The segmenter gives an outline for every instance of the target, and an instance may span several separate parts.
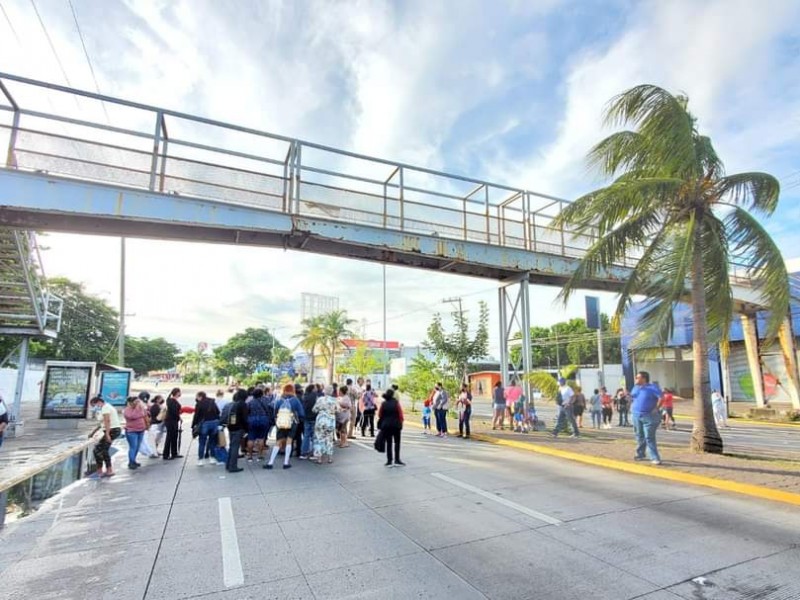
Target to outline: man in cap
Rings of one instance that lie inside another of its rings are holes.
[[[558,381],[559,386],[558,395],[560,396],[561,402],[557,420],[554,428],[552,432],[553,437],[558,437],[559,430],[563,427],[565,419],[569,422],[573,432],[571,438],[578,438],[580,434],[574,414],[573,410],[574,392],[567,382],[565,378],[561,377]]]

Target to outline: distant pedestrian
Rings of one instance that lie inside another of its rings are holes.
[[[2,447],[3,443],[4,434],[9,422],[9,413],[8,408],[2,396],[0,396],[0,447]]]
[[[672,392],[669,388],[665,388],[659,401],[658,407],[661,412],[662,426],[665,430],[668,428],[673,430],[676,429],[676,424],[673,412],[674,410],[674,396]]]
[[[305,410],[302,415],[298,414],[295,415],[296,423],[296,433],[289,447],[293,454],[299,458],[302,454],[302,450],[303,440],[305,436]],[[294,385],[295,396],[300,404],[302,405],[302,399],[304,395],[304,387],[298,383]]]
[[[348,438],[350,429],[353,423],[352,418],[353,408],[350,390],[352,389],[352,384],[340,387],[340,393],[337,399],[337,416],[336,414],[338,443],[339,448],[344,448],[349,446]]]
[[[578,428],[583,428],[583,414],[586,408],[586,398],[582,391],[582,387],[576,386],[573,404],[573,410],[576,420]]]
[[[181,396],[181,390],[177,387],[172,389],[166,401],[166,415],[164,421],[166,432],[166,436],[162,458],[165,460],[171,460],[184,457],[179,452],[179,437],[181,414],[182,408],[179,400]]]
[[[306,387],[302,398],[302,402],[305,415],[304,426],[304,431],[301,449],[300,459],[310,459],[314,454],[314,437],[316,433],[316,425],[317,413],[314,408],[321,397],[316,384],[311,384]]]
[[[386,455],[387,459],[385,464],[387,467],[400,466],[405,466],[400,457],[401,434],[404,417],[402,407],[395,397],[393,389],[389,389],[383,395],[384,402],[382,402],[378,412],[378,427],[384,438],[386,446]]]
[[[127,442],[129,447],[128,456],[128,468],[134,470],[142,466],[136,460],[146,429],[147,431],[149,415],[143,403],[135,396],[129,396],[127,400],[123,415],[125,419],[125,433]]]
[[[313,461],[320,465],[327,459],[328,465],[333,462],[335,432],[336,428],[337,399],[333,396],[334,386],[328,385],[323,390],[323,396],[317,399],[311,411],[315,415],[313,441]]]
[[[361,396],[359,406],[361,413],[361,437],[365,437],[366,428],[369,427],[371,437],[375,437],[375,416],[377,408],[375,400],[376,396],[372,389],[371,384],[367,384],[363,393]]]
[[[656,434],[660,420],[657,409],[657,405],[662,392],[657,385],[650,382],[650,374],[645,371],[641,371],[636,374],[635,383],[630,393],[632,400],[632,420],[637,443],[635,460],[645,460],[645,446],[654,465],[660,465],[661,461],[656,442]]]
[[[246,405],[248,409],[247,418],[247,431],[246,454],[247,462],[252,463],[255,458],[260,461],[265,457],[266,440],[273,420],[273,410],[271,405],[268,400],[264,398],[264,392],[263,388],[256,387],[253,392],[253,396]]]
[[[437,437],[447,437],[448,432],[447,423],[447,412],[449,408],[449,395],[440,381],[435,387],[433,402],[434,415],[436,420],[437,432]]]
[[[227,404],[231,402],[231,399],[226,398],[225,393],[223,389],[218,389],[215,395],[215,402],[220,413],[221,414]]]
[[[459,437],[470,438],[470,420],[472,412],[472,395],[467,384],[463,384],[456,404],[459,417]]]
[[[727,418],[727,408],[723,397],[718,390],[714,389],[711,394],[712,407],[715,421],[718,427],[728,427]]]
[[[360,415],[358,412],[358,406],[359,400],[363,391],[364,381],[364,377],[358,377],[355,384],[349,377],[346,381],[347,389],[347,394],[349,397],[351,406],[349,428],[347,434],[347,439],[355,439],[354,431],[357,425]]]
[[[614,405],[618,413],[618,427],[626,427],[630,426],[629,419],[629,398],[627,393],[622,387],[615,392]]]
[[[492,429],[495,430],[499,427],[502,432],[504,425],[506,403],[504,391],[501,381],[497,381],[494,386],[492,394],[493,421],[492,425]]]
[[[101,397],[97,396],[90,400],[90,407],[99,409],[98,417],[101,423],[89,434],[90,439],[99,430],[104,431],[102,436],[93,449],[93,453],[97,469],[96,476],[110,477],[114,475],[110,454],[109,450],[114,440],[118,438],[121,434],[121,425],[119,416],[115,408],[104,401]],[[102,470],[105,465],[105,472]]]
[[[510,429],[514,429],[514,416],[517,403],[523,393],[523,389],[518,383],[516,379],[512,379],[510,382],[508,387],[504,390],[505,406],[505,412],[504,417],[508,419]]]
[[[593,393],[590,399],[589,409],[590,409],[592,421],[592,427],[598,430],[601,426],[602,412],[602,403],[600,394],[598,389],[594,389]]]
[[[561,404],[556,423],[552,432],[553,437],[557,437],[560,430],[564,425],[565,422],[569,423],[572,429],[572,438],[578,438],[580,435],[578,427],[574,416],[573,407],[575,393],[567,383],[564,377],[558,379],[559,388],[558,393],[561,398]]]
[[[159,447],[164,437],[165,431],[165,427],[163,421],[166,416],[166,410],[165,401],[162,395],[155,395],[149,408],[150,420],[150,430],[153,440],[153,446],[156,456],[160,456]]]
[[[423,433],[428,434],[431,430],[432,406],[432,395],[425,399],[423,404],[422,415]]]
[[[611,396],[608,393],[606,387],[601,387],[600,392],[602,410],[603,428],[608,429],[612,428],[613,408],[613,404]]]

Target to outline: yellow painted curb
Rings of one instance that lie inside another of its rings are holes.
[[[667,469],[663,467],[652,467],[637,463],[630,463],[612,459],[590,456],[532,443],[498,438],[489,435],[472,433],[471,439],[533,452],[615,470],[684,483],[702,486],[774,501],[800,506],[800,494],[778,490],[766,487],[703,476]],[[408,421],[403,424],[409,424],[417,428],[423,428],[419,423]]]
[[[501,439],[481,434],[471,434],[473,439],[529,451],[601,467],[668,480],[697,485],[790,504],[800,506],[800,494],[793,493],[755,485],[714,478],[671,470],[660,467],[652,467],[641,464],[583,455],[578,453],[556,449],[528,442]]]

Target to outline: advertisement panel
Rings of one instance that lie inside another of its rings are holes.
[[[81,419],[86,417],[88,404],[94,372],[95,363],[81,362],[47,362],[45,368],[45,375],[42,387],[40,418],[45,419]]]
[[[116,370],[112,371],[102,371],[100,374],[99,395],[107,402],[115,406],[125,406],[127,398],[130,392],[130,387],[132,374],[132,370]]]

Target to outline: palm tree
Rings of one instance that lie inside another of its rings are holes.
[[[182,356],[177,369],[186,375],[193,372],[199,375],[202,374],[208,358],[204,351],[194,350],[189,350]]]
[[[355,333],[349,328],[357,320],[348,318],[346,310],[336,310],[321,316],[324,341],[327,343],[328,369],[328,376],[329,382],[333,383],[335,370],[335,354],[343,339],[354,337]]]
[[[734,260],[745,269],[762,295],[763,305],[772,312],[768,333],[773,336],[788,313],[790,296],[787,271],[779,249],[754,215],[769,217],[776,209],[780,189],[778,181],[768,173],[750,172],[728,175],[709,138],[698,133],[694,116],[687,110],[688,98],[651,85],[639,85],[611,99],[605,111],[606,125],[633,125],[637,130],[614,133],[597,144],[589,153],[589,162],[606,176],[615,177],[611,184],[584,195],[566,208],[555,222],[558,226],[571,224],[573,233],[596,235],[580,264],[560,294],[565,302],[586,278],[594,277],[610,266],[622,264],[624,257],[635,255],[639,258],[620,294],[615,317],[617,323],[635,294],[647,295],[638,342],[655,337],[665,344],[673,328],[673,309],[676,303],[690,299],[693,319],[693,364],[694,426],[690,446],[693,451],[722,453],[722,442],[713,419],[709,393],[708,346],[713,342],[726,343],[734,306],[728,267]]]
[[[299,334],[293,336],[293,339],[299,340],[296,348],[301,348],[310,354],[310,366],[309,381],[313,381],[314,377],[314,366],[317,349],[321,349],[324,355],[327,357],[327,339],[324,334],[321,317],[320,316],[303,319],[302,324],[303,328]]]

